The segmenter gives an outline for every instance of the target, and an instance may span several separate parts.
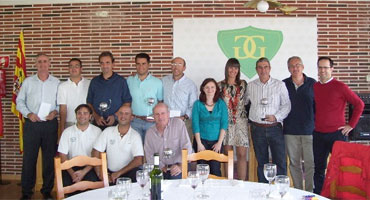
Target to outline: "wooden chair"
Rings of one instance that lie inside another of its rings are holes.
[[[183,179],[187,178],[188,166],[188,162],[190,161],[205,160],[209,161],[210,160],[215,160],[220,162],[227,163],[228,175],[228,179],[233,179],[234,162],[233,157],[233,152],[232,150],[228,151],[228,155],[220,154],[210,150],[207,150],[196,153],[191,153],[193,154],[188,155],[188,150],[183,148],[182,153],[182,177]],[[211,174],[210,173],[209,178],[218,179],[225,179],[225,177],[219,177]]]
[[[83,156],[78,156],[66,161],[62,163],[60,157],[54,157],[55,171],[55,175],[57,190],[57,199],[63,199],[65,194],[68,194],[77,191],[89,189],[93,189],[105,187],[109,186],[107,167],[106,153],[101,153],[101,159],[93,157]],[[76,166],[87,166],[85,165],[96,166],[101,166],[101,173],[104,181],[91,182],[93,181],[81,181],[72,185],[64,187],[63,188],[62,171]]]

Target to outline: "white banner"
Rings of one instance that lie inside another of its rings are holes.
[[[243,71],[241,78],[249,81],[258,77],[255,72],[255,60],[262,56],[270,58],[271,66],[271,76],[278,79],[282,80],[290,76],[287,66],[287,59],[292,56],[297,56],[301,57],[305,66],[304,73],[309,76],[317,79],[317,68],[316,64],[317,58],[317,22],[316,18],[180,18],[174,20],[174,31],[173,35],[174,53],[174,57],[178,56],[182,57],[186,60],[187,66],[185,74],[194,81],[199,86],[204,79],[208,77],[212,77],[217,81],[224,80],[224,71],[225,65],[229,57],[239,57]]]

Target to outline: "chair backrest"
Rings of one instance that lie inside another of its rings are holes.
[[[55,175],[57,190],[57,199],[63,199],[65,194],[68,194],[77,191],[82,191],[88,189],[93,189],[105,187],[109,186],[107,167],[106,153],[100,153],[101,158],[90,157],[86,156],[77,156],[73,158],[62,163],[60,157],[54,157],[55,171]],[[62,170],[66,170],[76,166],[82,167],[87,165],[94,166],[100,166],[101,172],[103,179],[104,180],[95,182],[89,181],[81,181],[73,184],[69,186],[63,187]]]
[[[228,179],[233,179],[234,162],[233,157],[233,152],[232,150],[228,151],[228,155],[220,154],[210,150],[207,150],[196,153],[193,153],[188,155],[188,150],[183,148],[182,153],[182,177],[183,179],[187,178],[188,166],[188,162],[191,161],[189,162],[200,160],[204,160],[208,161],[211,160],[215,160],[220,162],[227,163],[228,177]],[[225,177],[219,177],[211,174],[210,173],[209,178],[220,179],[225,179]]]
[[[366,200],[370,199],[370,146],[367,146],[359,144],[338,141],[334,143],[330,160],[328,166],[326,175],[321,195],[327,197],[331,199],[362,199]]]

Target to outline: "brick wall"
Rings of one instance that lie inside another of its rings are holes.
[[[266,15],[242,6],[247,1],[221,0],[212,1],[174,1],[99,3],[91,3],[20,5],[0,6],[0,42],[1,48],[0,55],[11,55],[11,67],[6,69],[7,81],[7,96],[2,99],[4,122],[4,137],[0,140],[1,148],[1,165],[3,174],[12,175],[20,175],[22,159],[18,147],[18,121],[10,111],[13,72],[14,68],[18,39],[20,30],[24,28],[28,75],[34,74],[36,70],[34,66],[34,56],[39,52],[45,52],[51,55],[52,61],[51,73],[64,81],[68,76],[66,64],[71,57],[82,58],[84,75],[90,78],[100,73],[97,58],[101,51],[107,50],[112,51],[116,59],[116,71],[125,77],[135,71],[133,58],[136,53],[147,52],[152,56],[152,64],[151,71],[158,77],[170,73],[169,64],[172,53],[173,18],[201,17],[286,17],[280,11],[270,9]],[[370,73],[370,0],[352,1],[293,0],[287,1],[281,0],[281,2],[299,7],[300,9],[288,17],[316,17],[318,21],[318,45],[319,55],[329,55],[337,61],[334,76],[345,82],[354,90],[358,92],[370,92],[370,86],[364,77]],[[98,17],[95,12],[108,11],[108,17]]]

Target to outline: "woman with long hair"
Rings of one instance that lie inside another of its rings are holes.
[[[221,92],[221,96],[225,102],[227,106],[228,110],[228,117],[229,121],[224,141],[223,140],[225,154],[236,146],[237,164],[237,174],[239,180],[246,180],[247,163],[246,162],[246,154],[249,146],[248,131],[248,121],[245,108],[246,94],[247,82],[244,80],[240,80],[240,64],[238,60],[234,58],[230,58],[227,62],[225,68],[225,79],[218,83]]]
[[[197,152],[208,150],[212,150],[218,153],[222,152],[222,144],[228,125],[228,117],[227,108],[225,103],[220,97],[220,91],[216,81],[212,78],[206,78],[203,82],[200,88],[200,94],[199,99],[193,104],[192,119],[193,132],[195,136],[194,149]],[[216,161],[211,161],[205,162],[210,165],[210,173],[221,177],[220,163]]]

